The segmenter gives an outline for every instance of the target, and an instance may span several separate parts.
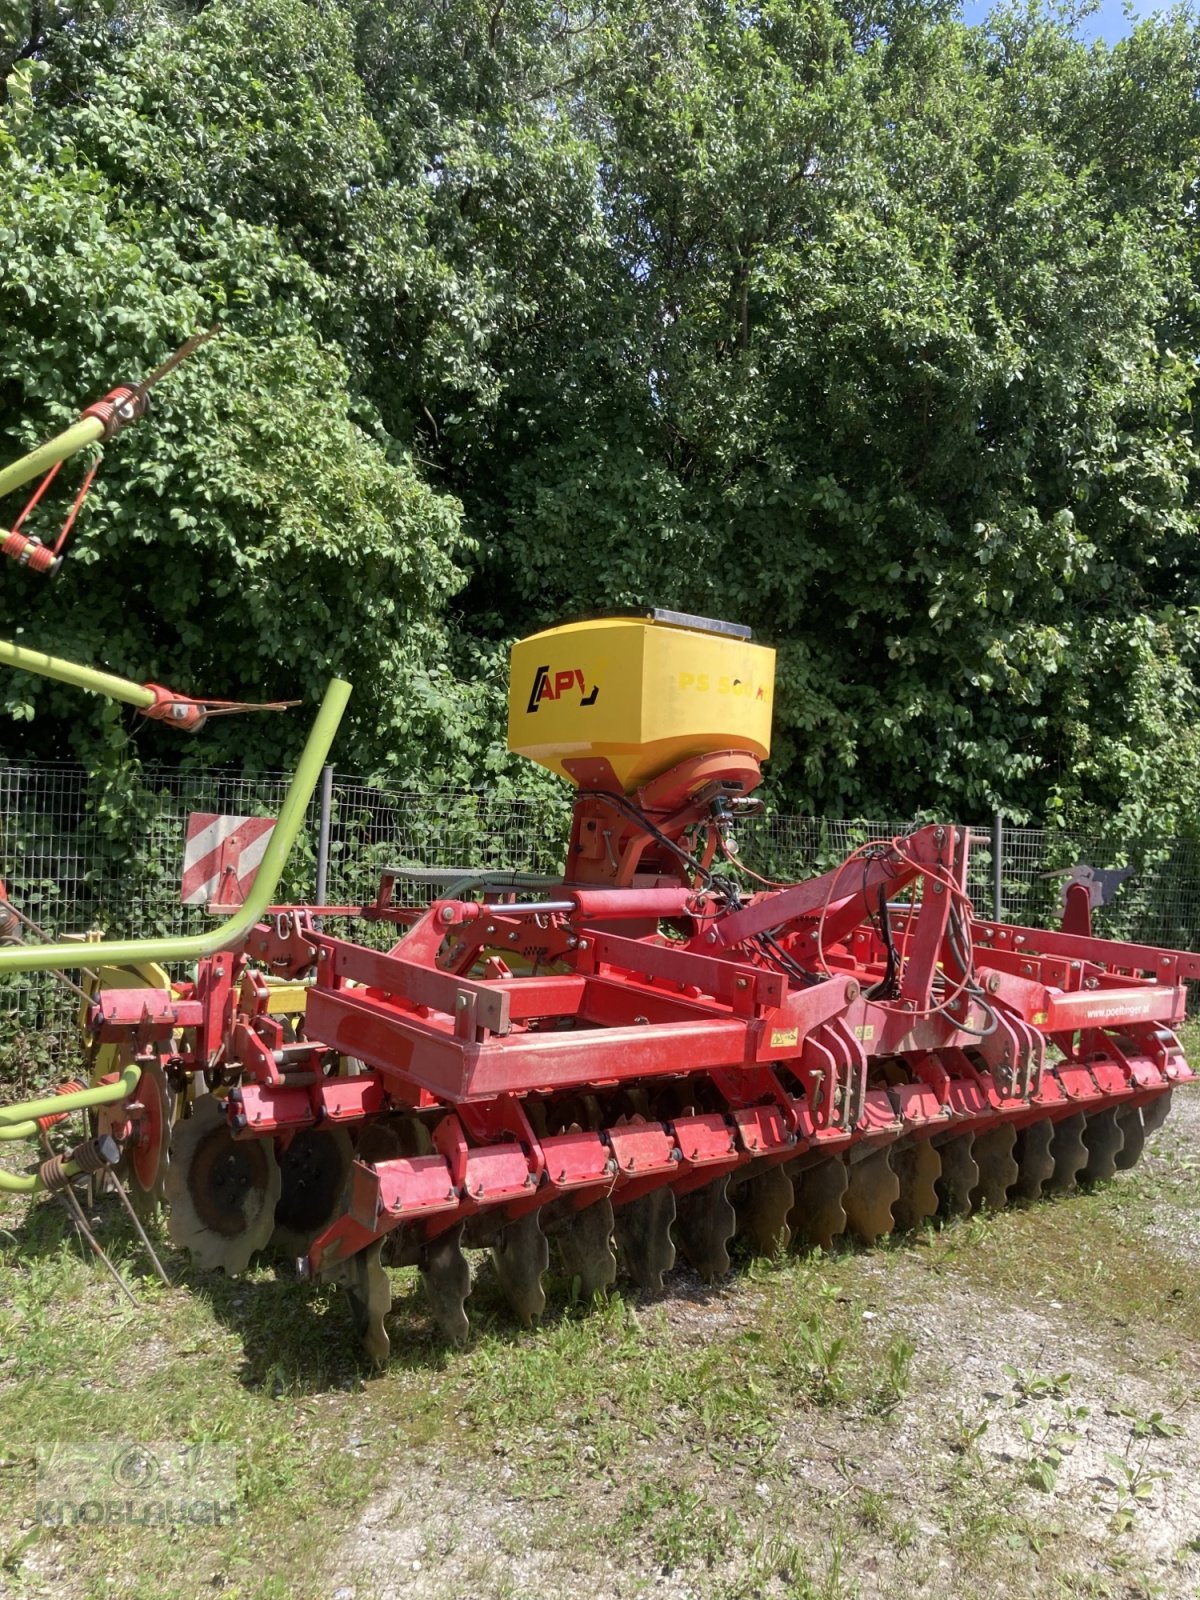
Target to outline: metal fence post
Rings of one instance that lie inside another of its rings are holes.
[[[320,794],[320,812],[316,872],[315,898],[318,905],[326,904],[328,870],[329,844],[334,770],[332,764],[327,764],[322,768]]]
[[[992,830],[993,900],[993,919],[997,922],[1002,921],[1004,912],[1003,899],[1003,816],[1001,810],[996,810],[993,815]]]

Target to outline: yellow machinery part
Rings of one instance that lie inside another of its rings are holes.
[[[267,982],[268,991],[267,1010],[268,1015],[304,1015],[308,991],[308,985],[268,977]]]
[[[579,622],[548,630],[516,643],[511,652],[508,748],[573,781],[563,762],[581,758],[607,758],[627,794],[689,758],[727,751],[745,752],[762,761],[769,753],[773,698],[775,651],[729,634],[638,617]]]

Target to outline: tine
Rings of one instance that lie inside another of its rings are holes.
[[[426,1244],[423,1249],[420,1270],[435,1320],[445,1337],[457,1344],[465,1343],[469,1333],[469,1324],[465,1309],[465,1303],[471,1288],[470,1269],[461,1247],[462,1224],[460,1223]]]
[[[761,1257],[770,1257],[787,1248],[791,1238],[788,1218],[795,1204],[795,1188],[782,1164],[777,1163],[754,1174],[741,1185],[735,1196],[738,1232],[748,1235],[755,1254]]]
[[[586,1301],[610,1288],[617,1276],[617,1262],[612,1243],[614,1216],[611,1200],[606,1196],[573,1213],[568,1224],[556,1239],[564,1270],[568,1277],[579,1280],[579,1294]]]
[[[1050,1151],[1053,1135],[1053,1127],[1049,1119],[1042,1119],[1028,1125],[1018,1133],[1014,1149],[1014,1154],[1020,1174],[1012,1189],[1012,1197],[1032,1201],[1039,1199],[1045,1184],[1053,1174],[1055,1163]]]
[[[542,1231],[538,1211],[533,1211],[507,1225],[502,1229],[492,1250],[492,1257],[501,1289],[524,1327],[528,1328],[545,1310],[546,1298],[541,1279],[549,1265],[549,1245]]]
[[[614,1229],[624,1268],[640,1289],[661,1291],[663,1275],[674,1266],[675,1250],[670,1231],[676,1212],[675,1193],[670,1187],[662,1187],[616,1209],[614,1221]]]
[[[843,1202],[849,1179],[847,1164],[839,1157],[832,1157],[794,1172],[793,1181],[796,1192],[796,1204],[788,1219],[792,1234],[827,1252],[832,1248],[833,1239],[845,1231],[848,1222]]]
[[[943,1167],[936,1186],[942,1215],[951,1217],[968,1215],[972,1208],[972,1192],[980,1182],[980,1168],[975,1156],[975,1137],[968,1133],[948,1139],[937,1147]]]
[[[891,1165],[898,1181],[899,1191],[893,1207],[894,1228],[904,1231],[917,1227],[923,1220],[936,1214],[938,1207],[937,1183],[942,1170],[939,1152],[926,1138],[891,1150]]]
[[[1050,1150],[1055,1167],[1045,1189],[1049,1193],[1066,1193],[1076,1188],[1078,1174],[1087,1165],[1088,1155],[1083,1136],[1086,1125],[1085,1113],[1079,1112],[1055,1122]]]
[[[735,1231],[737,1217],[728,1197],[728,1176],[725,1175],[676,1199],[675,1235],[683,1255],[706,1283],[727,1274],[731,1264],[727,1246]]]
[[[1135,1166],[1143,1151],[1146,1136],[1141,1109],[1137,1107],[1126,1107],[1118,1112],[1118,1122],[1123,1135],[1123,1143],[1115,1158],[1115,1163],[1118,1170],[1129,1170]]]
[[[1084,1141],[1088,1154],[1087,1164],[1080,1175],[1080,1181],[1090,1184],[1109,1180],[1114,1177],[1117,1170],[1117,1158],[1124,1144],[1124,1133],[1119,1121],[1117,1107],[1111,1107],[1088,1116],[1084,1133]]]
[[[871,1245],[881,1236],[891,1231],[893,1224],[893,1207],[899,1196],[900,1184],[890,1162],[890,1149],[886,1146],[872,1151],[849,1166],[849,1178],[843,1203],[849,1231],[864,1244]]]
[[[979,1178],[972,1191],[971,1200],[975,1209],[1001,1210],[1007,1205],[1010,1191],[1020,1181],[1022,1170],[1014,1151],[1018,1135],[1010,1124],[1005,1124],[982,1133],[975,1141],[974,1155]]]

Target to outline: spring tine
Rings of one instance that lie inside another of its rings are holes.
[[[620,1207],[615,1212],[614,1229],[624,1269],[639,1288],[654,1292],[661,1291],[663,1277],[675,1264],[675,1247],[671,1238],[671,1226],[676,1216],[676,1199],[673,1189],[664,1186]]]
[[[110,1170],[108,1175],[120,1199],[142,1242],[161,1281],[169,1288],[173,1286],[154,1248],[115,1168]]]
[[[598,1293],[603,1294],[615,1281],[617,1274],[617,1261],[613,1246],[614,1215],[611,1200],[604,1197],[575,1212],[556,1240],[564,1271],[569,1278],[578,1279],[580,1296],[585,1302]]]
[[[941,1213],[948,1217],[969,1215],[972,1208],[972,1192],[980,1182],[980,1168],[974,1152],[976,1141],[972,1134],[968,1133],[947,1139],[938,1146],[942,1169],[937,1184],[938,1195]]]
[[[795,1204],[795,1188],[783,1165],[778,1163],[754,1174],[741,1185],[735,1196],[738,1232],[748,1235],[756,1256],[770,1257],[787,1248],[791,1238],[788,1218]]]
[[[471,1288],[470,1268],[461,1248],[463,1224],[459,1223],[424,1246],[420,1268],[421,1274],[435,1320],[445,1336],[453,1343],[464,1344],[469,1336],[469,1321],[464,1307]]]
[[[839,1157],[830,1157],[804,1169],[793,1169],[793,1183],[796,1194],[796,1204],[788,1219],[792,1234],[827,1252],[832,1248],[833,1239],[846,1231],[847,1217],[843,1202],[849,1180],[847,1164]]]
[[[1022,1169],[1014,1153],[1017,1135],[1011,1125],[1006,1124],[989,1130],[975,1139],[974,1154],[979,1179],[971,1192],[971,1203],[975,1209],[1001,1210],[1007,1205],[1010,1192],[1021,1178]]]
[[[727,1246],[736,1229],[736,1215],[727,1193],[729,1179],[725,1175],[676,1199],[675,1235],[684,1257],[705,1282],[711,1282],[729,1272],[731,1264]]]
[[[900,1183],[890,1161],[890,1150],[887,1146],[869,1152],[860,1159],[849,1164],[849,1179],[843,1201],[848,1230],[864,1244],[870,1245],[893,1228],[893,1208],[900,1195]]]
[[[898,1181],[899,1191],[893,1207],[894,1228],[901,1232],[916,1228],[923,1220],[936,1214],[939,1204],[937,1185],[942,1169],[939,1151],[925,1138],[891,1149],[891,1164]]]
[[[549,1245],[543,1233],[538,1212],[534,1211],[504,1226],[491,1252],[499,1284],[507,1300],[524,1327],[529,1328],[545,1310],[546,1300],[541,1278],[549,1266]]]
[[[1115,1106],[1088,1116],[1084,1134],[1084,1141],[1088,1154],[1088,1161],[1080,1176],[1081,1181],[1090,1184],[1111,1180],[1117,1171],[1117,1160],[1124,1143],[1124,1133]]]

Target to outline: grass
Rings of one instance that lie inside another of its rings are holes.
[[[545,1321],[531,1334],[515,1329],[485,1268],[471,1306],[476,1331],[466,1351],[449,1351],[436,1338],[414,1273],[394,1274],[393,1364],[376,1376],[360,1360],[337,1292],[278,1280],[268,1268],[235,1283],[193,1272],[163,1243],[176,1289],[157,1284],[122,1217],[105,1205],[98,1230],[141,1305],[133,1310],[76,1243],[60,1204],[0,1205],[0,1594],[150,1600],[219,1593],[229,1600],[329,1600],[340,1587],[362,1600],[398,1593],[460,1597],[643,1594],[821,1600],[916,1588],[935,1596],[1188,1595],[1200,1576],[1200,1525],[1185,1527],[1166,1565],[1147,1556],[1139,1536],[1164,1510],[1172,1455],[1189,1444],[1176,1420],[1196,1387],[1198,1275],[1161,1220],[1200,1203],[1195,1154],[1164,1135],[1144,1167],[1093,1193],[933,1230],[876,1249],[745,1264],[730,1284],[707,1290],[685,1275],[658,1301],[619,1294],[584,1308],[556,1281]],[[55,1530],[33,1527],[34,1465],[53,1442],[92,1438],[224,1445],[236,1459],[238,1520],[171,1536],[139,1526]],[[1118,1442],[1098,1467],[1084,1461],[1089,1435]],[[1085,1373],[1047,1328],[1095,1355]]]

